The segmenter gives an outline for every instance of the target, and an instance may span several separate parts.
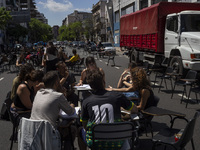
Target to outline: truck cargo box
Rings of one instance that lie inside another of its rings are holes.
[[[120,20],[120,47],[134,47],[140,50],[150,51],[158,53],[164,53],[164,37],[165,27],[166,17],[168,14],[177,13],[187,10],[200,10],[200,3],[187,3],[167,2],[161,2],[151,6],[127,15],[122,16]]]

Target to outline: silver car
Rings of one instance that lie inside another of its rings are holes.
[[[105,52],[110,52],[108,53],[116,54],[116,48],[111,44],[113,43],[107,42],[102,42],[103,48]]]

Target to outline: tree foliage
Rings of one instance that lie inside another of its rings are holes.
[[[8,26],[7,30],[7,34],[10,36],[14,37],[15,40],[18,41],[20,37],[25,37],[28,33],[28,29],[24,27],[20,26],[22,25],[17,24],[16,25],[12,25]]]
[[[9,11],[5,11],[7,10],[3,7],[1,7],[0,10],[0,29],[5,29],[5,27],[9,20],[13,19],[12,18]]]
[[[81,34],[82,36],[83,30],[82,23],[80,22],[76,22],[72,23],[67,26],[64,25],[59,28],[59,35],[58,40],[64,41],[65,40],[80,40],[81,38]]]
[[[38,20],[34,18],[31,18],[31,20],[29,24],[30,32],[31,41],[34,42],[43,41],[47,41],[52,39],[53,37],[52,33],[52,29],[51,26],[41,22],[41,21]]]
[[[93,27],[93,23],[91,19],[87,19],[82,22],[76,22],[72,23],[67,26],[64,25],[59,28],[59,35],[58,40],[62,41],[67,40],[71,41],[72,40],[82,40],[83,38],[84,37],[88,39],[92,36],[94,32]]]

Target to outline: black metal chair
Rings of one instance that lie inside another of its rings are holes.
[[[191,141],[192,147],[193,150],[195,150],[193,139],[193,135],[195,126],[196,120],[199,115],[199,112],[196,112],[194,116],[187,124],[184,130],[169,128],[166,129],[161,131],[156,135],[153,137],[152,142],[153,140],[153,145],[152,149],[155,150],[156,147],[160,145],[164,145],[166,150],[166,146],[174,147],[173,148],[173,149],[180,150],[184,149],[184,148],[190,140]],[[175,134],[179,133],[182,132],[182,134],[179,140],[177,141],[175,141]]]
[[[160,92],[160,91],[162,84],[163,80],[164,80],[166,88],[167,90],[167,85],[166,80],[170,80],[171,84],[171,89],[173,89],[172,80],[172,76],[169,74],[173,73],[173,68],[172,67],[168,67],[165,72],[164,74],[157,78],[160,78],[161,80],[158,92]]]
[[[13,126],[12,133],[11,137],[10,138],[11,141],[10,150],[12,150],[13,144],[15,142],[17,142],[17,133],[19,132],[17,132],[20,120],[22,117],[30,117],[30,112],[25,111],[17,113],[12,113],[10,110],[11,105],[13,101],[9,98],[8,97],[5,101],[7,110],[9,115],[10,120]]]
[[[85,57],[81,58],[81,60],[74,65],[74,71],[77,72],[81,71],[83,70],[79,70],[83,67],[85,67],[84,62],[85,58],[83,58]]]
[[[138,113],[139,117],[139,123],[144,126],[144,129],[147,137],[147,129],[149,125],[150,127],[151,136],[153,137],[153,130],[151,122],[153,118],[153,116],[151,115],[149,115],[142,112],[145,112],[145,110],[142,110],[142,111]],[[157,106],[159,102],[160,98],[155,95],[154,96],[154,104],[153,102],[152,106],[157,107]],[[142,127],[141,125],[140,128]]]
[[[114,61],[113,62],[114,67],[115,65],[115,60],[114,62],[115,56],[115,54],[109,53],[107,53],[106,56],[108,56],[108,60],[107,65],[108,66],[110,60]]]
[[[96,124],[92,126],[92,142],[93,140],[92,150],[98,149],[96,147],[96,142],[101,141],[105,142],[118,141],[129,139],[132,139],[132,148],[134,144],[135,133],[136,135],[137,130],[135,130],[134,124],[131,122],[119,122],[117,123],[102,123]],[[101,147],[101,149],[105,149],[103,148],[109,149],[109,147]],[[121,147],[117,148],[120,149],[121,149]],[[110,149],[112,148],[111,146]]]
[[[10,109],[11,105],[13,101],[9,98],[5,100],[7,110],[9,115],[10,121],[11,121],[13,126],[12,133],[10,140],[11,140],[10,150],[12,150],[13,144],[13,143],[17,141],[17,130],[19,123],[19,117],[18,119],[19,115],[14,116],[11,112]]]
[[[188,73],[187,73],[185,78],[183,79],[181,79],[177,81],[175,81],[174,86],[172,92],[171,98],[173,98],[173,96],[176,85],[179,86],[183,86],[184,88],[182,94],[181,103],[182,103],[184,95],[185,93],[187,97],[186,86],[192,86],[196,81],[197,72],[193,70],[189,70]]]
[[[198,85],[199,86],[194,86],[193,88],[193,86],[190,88],[188,96],[186,100],[186,109],[188,105],[188,103],[190,99],[191,92],[194,92],[196,97],[196,102],[197,104],[199,100],[198,99],[197,94],[200,94],[200,86]]]
[[[154,82],[153,80],[154,85],[153,83],[153,90],[155,86],[157,81],[157,78],[162,77],[165,71],[164,67],[160,66],[151,66],[153,67],[149,68],[150,75],[153,71],[155,73]]]

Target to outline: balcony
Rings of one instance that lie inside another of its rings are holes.
[[[101,29],[101,35],[104,34],[106,34],[106,30],[105,29]]]

